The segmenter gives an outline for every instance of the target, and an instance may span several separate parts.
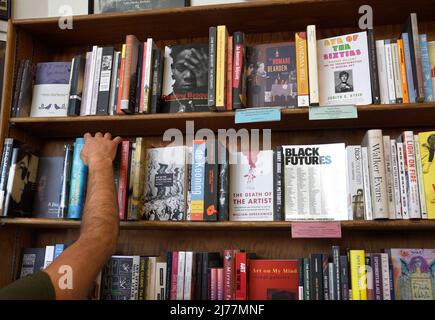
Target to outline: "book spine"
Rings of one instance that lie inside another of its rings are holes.
[[[407,180],[407,188],[409,217],[411,219],[417,218],[421,218],[419,199],[418,187],[416,167],[416,163],[414,147],[414,136],[413,131],[404,131],[401,136],[402,142],[403,142],[404,152],[405,171]]]
[[[424,185],[421,156],[420,144],[419,137],[418,135],[414,135],[414,145],[416,164],[417,179],[418,185],[419,196],[420,210],[422,219],[428,219],[428,214],[426,204],[425,192]]]
[[[350,250],[350,270],[351,278],[352,296],[352,300],[367,300],[367,284],[365,262],[365,254],[364,250]]]
[[[232,75],[233,71],[233,36],[229,36],[228,38],[227,49],[227,65],[226,86],[226,104],[225,108],[228,112],[233,110],[233,100],[232,93],[233,95],[232,85],[233,79]]]
[[[82,98],[84,74],[85,70],[86,63],[86,59],[80,56],[76,56],[73,60],[71,71],[70,82],[70,88],[69,95],[68,110],[67,112],[68,116],[79,116],[80,114]]]
[[[226,102],[225,98],[225,89],[227,69],[226,68],[228,36],[228,32],[226,26],[217,26],[217,39],[216,62],[216,111],[225,111],[225,106]]]
[[[144,62],[142,58],[143,56],[144,45],[143,43],[139,43],[138,48],[138,59],[136,68],[135,79],[134,78],[135,87],[130,93],[131,98],[133,102],[134,112],[135,114],[143,112],[142,111],[141,99],[142,95],[142,88],[143,84],[142,80],[143,64]]]
[[[206,144],[206,159],[205,168],[204,209],[204,214],[203,219],[206,221],[217,221],[218,216],[217,212],[218,206],[218,178],[219,174],[218,169],[218,143],[217,138],[214,142]]]
[[[391,50],[393,67],[394,77],[395,90],[396,98],[396,103],[403,103],[402,84],[402,82],[400,76],[400,69],[398,53],[398,48],[396,40],[393,40],[391,44]]]
[[[158,113],[160,108],[163,80],[163,54],[159,49],[158,52],[158,58],[159,56],[157,71],[158,69],[157,78],[157,92],[155,97],[153,97],[152,104],[151,112],[154,113]]]
[[[235,258],[235,254],[234,250],[224,250],[223,270],[224,274],[223,275],[224,279],[223,284],[224,282],[223,289],[223,299],[226,300],[234,300],[235,296],[234,295],[234,290]]]
[[[17,112],[19,96],[21,89],[23,72],[25,64],[25,60],[21,60],[19,66],[18,70],[15,76],[14,87],[14,92],[12,108],[11,113],[11,117],[15,117],[17,116]]]
[[[144,138],[138,137],[136,140],[136,148],[133,156],[135,157],[134,165],[135,167],[133,171],[134,175],[129,178],[133,179],[132,204],[131,211],[128,212],[128,220],[135,220],[142,217],[141,215],[142,199],[144,191],[145,169],[146,142]]]
[[[7,137],[4,141],[2,159],[1,165],[0,188],[0,216],[4,215],[4,205],[5,201],[8,182],[8,174],[10,170],[11,166],[13,146],[13,139]]]
[[[122,47],[121,55],[120,60],[121,61],[119,73],[118,82],[117,102],[116,103],[116,113],[119,114],[124,114],[124,113],[121,109],[121,104],[123,88],[124,75],[125,63],[126,49],[126,45],[125,43]]]
[[[202,279],[202,271],[203,257],[202,253],[195,253],[195,270],[196,268],[195,277],[195,283],[194,298],[196,300],[201,300]]]
[[[134,256],[132,262],[132,273],[131,292],[131,299],[129,300],[138,300],[139,296],[139,287],[140,267],[140,256]]]
[[[204,210],[205,206],[205,178],[206,148],[206,144],[205,140],[193,140],[191,180],[191,193],[190,216],[190,221],[203,221],[205,214]]]
[[[329,262],[328,265],[328,276],[329,286],[328,284],[329,292],[329,299],[331,300],[335,300],[334,283],[334,267],[332,262]]]
[[[148,38],[146,45],[146,58],[145,69],[142,71],[145,72],[144,78],[143,91],[143,102],[142,100],[143,108],[143,113],[149,113],[151,105],[150,106],[151,101],[152,83],[152,77],[153,63],[154,59],[153,54],[155,46],[152,38]]]
[[[126,190],[126,194],[127,202],[125,216],[126,219],[129,219],[131,216],[133,200],[133,186],[136,168],[136,163],[135,165],[136,159],[135,155],[136,151],[136,147],[137,145],[135,140],[133,143],[132,141],[131,147],[129,153],[129,164],[127,174],[127,181],[128,181]]]
[[[429,61],[430,65],[431,74],[433,93],[434,91],[434,99],[435,97],[435,41],[430,41],[432,42],[428,42]]]
[[[157,113],[159,97],[158,90],[159,72],[161,55],[159,49],[155,48],[154,50],[153,48],[153,59],[152,74],[152,78],[151,82],[152,88],[151,93],[150,108],[149,112],[152,113]]]
[[[60,256],[65,249],[65,244],[56,244],[55,247],[54,252],[53,261]]]
[[[311,285],[310,258],[304,258],[304,299],[302,300],[311,300]]]
[[[54,254],[55,246],[49,245],[45,247],[45,253],[44,264],[43,268],[45,269],[46,268],[53,262],[54,258]]]
[[[385,45],[384,40],[377,40],[376,43],[376,51],[377,57],[378,73],[379,83],[380,95],[380,99],[382,104],[388,104],[389,102],[388,89],[388,81],[386,65],[385,50]]]
[[[84,138],[77,138],[75,142],[72,166],[71,176],[71,180],[69,196],[68,207],[68,218],[73,219],[80,219],[82,214],[83,207],[85,196],[85,192],[87,180],[87,168],[84,164],[80,157],[82,150],[84,146]]]
[[[139,279],[138,298],[138,300],[145,300],[146,285],[145,284],[146,275],[145,271],[146,267],[146,258],[144,257],[140,257]]]
[[[394,193],[393,184],[393,172],[392,168],[391,149],[391,143],[390,136],[383,136],[384,155],[386,174],[387,195],[388,203],[388,207],[389,219],[395,219],[396,213]]]
[[[224,300],[223,297],[224,297],[223,290],[224,283],[223,282],[224,275],[223,274],[223,268],[217,268],[217,300],[220,301]]]
[[[300,257],[299,259],[298,257],[298,300],[304,300],[304,259]]]
[[[274,204],[274,221],[284,221],[283,210],[283,195],[282,191],[283,187],[282,188],[283,183],[282,174],[282,163],[283,159],[282,146],[277,146],[274,155],[274,197],[275,195]]]
[[[408,80],[407,82],[406,66],[404,49],[403,44],[403,40],[398,38],[397,43],[398,56],[399,64],[399,68],[401,83],[402,89],[403,103],[409,103]]]
[[[419,38],[421,53],[422,73],[424,82],[424,102],[431,102],[435,101],[432,81],[428,47],[427,36],[426,34],[419,34]]]
[[[396,144],[397,148],[398,165],[399,171],[400,192],[401,196],[401,205],[402,211],[401,215],[402,219],[409,219],[408,202],[407,180],[406,175],[404,155],[404,147],[403,143],[398,141]]]
[[[217,268],[211,268],[210,271],[210,291],[208,297],[209,295],[209,300],[217,300],[217,283],[218,279],[217,278]]]
[[[414,71],[412,61],[411,50],[410,45],[409,38],[407,33],[402,33],[402,38],[404,50],[404,53],[406,69],[408,87],[409,101],[411,103],[415,103],[416,101],[417,90],[416,89],[416,83],[414,83],[414,77],[413,73]]]
[[[332,260],[334,267],[334,300],[341,300],[341,292],[340,273],[341,272],[340,265],[340,250],[339,246],[332,246]]]
[[[23,71],[19,95],[16,112],[16,117],[26,117],[30,116],[31,111],[32,99],[32,94],[33,86],[35,75],[35,68],[34,64],[30,61],[26,60]]]
[[[414,56],[414,84],[416,84],[417,90],[416,102],[424,102],[424,87],[422,67],[422,55],[421,51],[419,35],[418,31],[417,14],[412,12],[410,16],[411,22],[412,38],[412,42],[413,46],[411,48],[414,50],[410,53]]]
[[[371,257],[371,265],[373,272],[373,278],[374,296],[374,300],[382,300],[383,298],[382,276],[381,258],[381,254],[372,254]]]
[[[318,73],[317,52],[316,25],[307,25],[307,41],[308,63],[308,67],[310,95],[310,106],[319,106],[319,94]]]
[[[362,159],[362,155],[361,146],[346,146],[347,158],[347,162],[348,176],[347,180],[348,186],[348,220],[364,220],[364,191],[363,176]]]
[[[361,148],[362,158],[363,177],[364,189],[364,208],[365,220],[373,220],[373,213],[372,204],[371,193],[370,180],[369,173],[368,158],[368,154],[367,147],[363,147]]]
[[[134,91],[136,87],[136,79],[137,73],[136,71],[138,59],[138,54],[139,42],[134,35],[128,35],[126,38],[126,43],[125,58],[123,74],[122,92],[121,99],[121,111],[125,113],[130,114],[134,112],[134,102],[132,98],[135,97]]]
[[[235,288],[235,299],[238,300],[247,300],[247,254],[244,252],[237,252],[239,253],[235,253],[236,275],[236,280],[235,278],[236,283]]]
[[[329,276],[328,272],[329,256],[326,254],[322,254],[322,269],[323,289],[323,300],[331,300],[329,296]]]
[[[372,188],[372,196],[373,218],[376,219],[386,219],[389,217],[388,210],[385,164],[384,161],[384,152],[382,130],[369,130],[364,137],[362,145],[367,146],[370,182]]]
[[[112,68],[111,80],[110,89],[109,110],[109,115],[114,115],[116,107],[116,94],[118,87],[117,83],[118,83],[120,60],[120,52],[114,52],[114,56]]]
[[[228,152],[225,145],[217,141],[219,145],[218,155],[220,160],[219,163],[219,177],[218,184],[219,182],[218,195],[219,200],[218,217],[219,221],[229,221],[229,197],[228,193],[229,189],[229,167]]]
[[[378,71],[377,56],[375,38],[373,29],[368,29],[367,32],[368,52],[369,56],[370,72],[371,83],[372,99],[372,104],[380,104],[381,102],[379,82]]]
[[[129,183],[128,181],[130,157],[131,142],[127,140],[124,140],[121,145],[121,155],[120,170],[118,186],[118,202],[119,216],[120,220],[125,220],[126,216],[127,200],[127,190]]]
[[[102,50],[102,57],[100,77],[98,98],[96,114],[99,115],[109,115],[109,105],[112,75],[113,65],[114,47],[104,47]]]
[[[13,185],[16,168],[16,164],[18,155],[18,148],[13,148],[12,151],[11,159],[11,163],[8,174],[4,204],[3,209],[3,216],[7,216],[11,215],[9,207],[12,194]]]
[[[233,89],[233,109],[237,109],[244,108],[246,105],[246,53],[245,36],[243,32],[235,32],[233,36],[234,42],[233,49],[234,53],[233,62],[233,79],[232,83]]]
[[[216,27],[212,26],[209,29],[209,61],[208,72],[209,70],[208,77],[208,105],[209,109],[215,111],[216,109],[216,57],[217,51],[216,53],[217,32]]]
[[[297,80],[298,107],[305,107],[309,106],[309,90],[308,67],[308,63],[307,40],[307,36],[306,32],[296,32],[295,35],[296,59]]]
[[[390,142],[391,150],[392,172],[393,176],[392,178],[394,195],[395,205],[395,219],[402,219],[401,197],[400,190],[399,168],[397,156],[397,148],[396,141],[397,140],[393,139]]]
[[[170,296],[170,300],[177,300],[178,284],[178,260],[179,252],[174,251],[172,254],[172,260],[171,277]]]
[[[184,278],[185,272],[186,256],[186,252],[182,251],[181,250],[178,254],[177,284],[176,300],[184,300]]]
[[[368,252],[365,255],[365,265],[366,275],[367,285],[366,289],[367,293],[367,300],[375,300],[374,286],[373,275],[373,270],[371,267],[371,256]]]
[[[166,273],[165,295],[165,300],[170,300],[171,292],[171,280],[172,270],[172,261],[173,253],[172,251],[168,251],[167,254],[166,262],[167,266]]]
[[[189,251],[188,250],[185,254],[185,268],[184,283],[184,287],[183,300],[192,300],[192,274],[193,256],[193,252]]]
[[[203,253],[202,254],[202,258],[201,279],[201,300],[207,300],[210,298],[209,295],[210,275],[209,260],[209,256],[207,252]]]
[[[86,61],[84,77],[83,88],[83,94],[81,104],[80,112],[80,116],[86,116],[88,102],[90,98],[89,93],[89,89],[88,91],[90,78],[92,63],[92,52],[87,52],[86,57]]]
[[[73,145],[67,144],[64,148],[64,158],[62,176],[61,192],[60,194],[59,207],[58,218],[64,218],[67,216],[68,200],[69,193],[71,181],[71,170],[73,159]]]
[[[386,39],[388,40],[384,40],[385,46],[385,58],[387,77],[389,103],[392,104],[396,103],[396,94],[394,77],[393,62],[391,43],[391,40]]]
[[[93,80],[92,95],[92,101],[90,113],[92,115],[96,115],[97,113],[97,109],[99,90],[100,77],[101,73],[102,60],[103,48],[99,47],[97,51],[96,61],[95,72]]]
[[[97,46],[93,46],[90,69],[89,74],[86,90],[85,92],[86,100],[85,99],[86,104],[84,110],[84,115],[89,116],[87,115],[92,115],[91,114],[93,99],[93,91],[95,79],[96,70],[97,62],[98,47]]]
[[[147,42],[144,42],[142,46],[143,50],[142,51],[142,56],[140,57],[142,61],[142,68],[140,81],[141,85],[140,93],[140,97],[139,112],[142,113],[148,113],[148,111],[144,104],[145,102],[145,89],[144,87],[146,80],[145,80],[147,72],[147,56],[148,52],[147,48]]]
[[[391,291],[390,282],[389,261],[389,257],[387,253],[381,253],[381,263],[382,279],[382,283],[383,289],[382,287],[383,296],[383,300],[391,300]]]
[[[340,275],[341,291],[340,289],[341,295],[341,300],[349,300],[349,287],[350,289],[349,282],[349,281],[348,259],[346,255],[341,255],[340,258]]]

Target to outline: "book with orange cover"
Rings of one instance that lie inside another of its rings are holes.
[[[400,71],[400,75],[402,83],[402,87],[403,103],[409,103],[408,83],[407,78],[406,70],[405,57],[403,44],[403,40],[398,38],[397,42],[398,52]]]

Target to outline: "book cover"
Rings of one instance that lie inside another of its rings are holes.
[[[227,53],[226,82],[225,90],[226,92],[226,99],[225,110],[228,111],[232,111],[233,109],[233,84],[232,86],[233,78],[233,61],[234,45],[234,41],[233,36],[229,36],[228,38],[228,42],[227,47],[228,45]]]
[[[298,267],[297,260],[250,260],[249,271],[249,300],[298,300]]]
[[[5,138],[3,146],[3,151],[1,163],[0,187],[0,216],[4,216],[4,208],[5,200],[7,192],[8,179],[11,166],[13,153],[13,149],[19,146],[20,142],[18,140],[10,138]]]
[[[205,209],[204,205],[205,199],[205,174],[206,152],[206,140],[194,140],[193,143],[192,164],[191,177],[191,187],[190,210],[190,221],[203,221],[205,216]]]
[[[222,142],[216,141],[219,145],[218,146],[218,155],[219,159],[218,166],[219,173],[218,182],[218,221],[229,221],[229,155],[228,151],[226,147]]]
[[[41,157],[39,160],[39,165],[37,183],[33,204],[33,208],[32,212],[33,216],[40,218],[63,218],[63,215],[59,216],[60,208],[59,200],[61,199],[63,173],[64,157]]]
[[[204,252],[202,254],[202,258],[201,281],[201,300],[210,300],[210,287],[211,283],[210,274],[210,269],[214,268],[218,268],[222,267],[222,261],[219,252]]]
[[[89,88],[90,77],[92,66],[93,61],[92,60],[93,55],[93,51],[90,51],[86,53],[86,62],[84,75],[83,86],[83,90],[80,111],[80,116],[85,116],[89,114],[87,114],[90,97]]]
[[[285,220],[308,220],[315,219],[348,220],[346,180],[346,157],[345,146],[342,142],[337,144],[303,145],[293,145],[283,146],[284,159],[284,178]]]
[[[73,219],[80,219],[82,215],[85,197],[85,192],[87,181],[87,168],[83,162],[80,157],[81,152],[84,146],[84,138],[77,138],[74,145],[74,149],[72,166],[70,190],[69,194],[68,209],[68,218]]]
[[[367,29],[367,37],[369,57],[370,67],[370,76],[371,82],[372,100],[373,104],[381,104],[380,92],[378,72],[377,54],[376,49],[375,37],[373,29]]]
[[[64,152],[62,172],[61,188],[60,193],[59,207],[59,211],[58,216],[61,217],[67,217],[67,211],[68,205],[69,195],[71,180],[71,171],[73,159],[73,152],[74,144],[66,144],[64,147]]]
[[[234,33],[233,38],[233,49],[234,53],[233,58],[233,78],[232,85],[233,95],[232,93],[233,101],[233,109],[237,109],[244,108],[247,102],[246,99],[246,76],[247,70],[245,34],[239,31]]]
[[[225,111],[226,101],[226,96],[225,92],[227,71],[227,61],[228,39],[228,31],[225,25],[221,25],[217,27],[216,57],[216,110],[221,111]]]
[[[318,63],[319,81],[322,85],[320,88],[320,105],[339,105],[345,104],[366,105],[372,103],[372,98],[371,85],[369,56],[366,32],[360,32],[331,38],[324,39],[317,41],[318,51]]]
[[[173,147],[147,149],[147,166],[145,182],[145,207],[144,205],[145,218],[149,220],[184,220],[184,216],[186,205],[185,201],[186,195],[186,146],[177,146]]]
[[[424,182],[424,187],[426,203],[426,208],[429,219],[435,219],[435,130],[430,132],[422,132],[418,134],[419,138],[423,180]]]
[[[223,300],[235,300],[235,276],[236,272],[235,267],[235,257],[236,251],[227,249],[228,250],[224,250],[223,257]]]
[[[408,187],[407,183],[404,150],[404,146],[403,142],[398,141],[396,142],[398,162],[399,178],[399,182],[401,206],[401,219],[409,219]]]
[[[316,25],[307,25],[307,42],[308,64],[309,90],[310,94],[309,99],[310,97],[310,106],[319,106],[319,86],[318,63],[318,50],[317,46]]]
[[[156,48],[153,51],[154,61],[153,66],[152,89],[151,102],[150,113],[156,113],[160,110],[160,106],[162,90],[163,64],[163,55],[160,49]]]
[[[384,45],[385,55],[385,62],[387,75],[387,79],[388,95],[389,103],[392,104],[396,103],[396,91],[394,78],[393,59],[392,48],[392,44],[393,40],[389,39],[384,40],[385,47]]]
[[[402,33],[401,37],[403,42],[404,54],[406,71],[408,87],[409,101],[411,103],[415,103],[417,98],[416,96],[417,92],[416,87],[417,85],[414,79],[414,74],[411,56],[411,52],[410,41],[408,34],[409,33]]]
[[[307,38],[306,32],[296,32],[295,35],[296,57],[297,75],[297,82],[298,104],[297,102],[298,107],[305,107],[309,106],[309,89],[308,66]]]
[[[110,112],[109,108],[110,108],[109,104],[111,87],[112,73],[114,70],[114,64],[113,66],[114,58],[114,47],[102,47],[102,56],[100,74],[99,85],[97,106],[96,113],[98,115],[108,115]]]
[[[399,170],[399,166],[397,154],[397,144],[395,139],[391,139],[390,144],[391,149],[392,171],[392,180],[394,196],[395,206],[395,218],[398,219],[402,219],[402,207],[401,202],[400,185]]]
[[[385,49],[385,45],[384,40],[378,40],[375,42],[376,46],[376,51],[378,70],[379,85],[380,93],[380,100],[382,104],[389,104],[388,87],[388,83],[386,66]]]
[[[45,247],[43,248],[24,248],[23,252],[20,272],[18,277],[21,278],[25,277],[25,276],[33,274],[43,269],[44,265],[45,255]]]
[[[217,30],[215,26],[211,26],[209,29],[209,54],[208,77],[208,107],[212,110],[216,110],[216,62],[217,34]]]
[[[90,109],[90,115],[96,115],[97,111],[98,95],[99,91],[99,87],[102,63],[102,58],[103,48],[98,46],[97,51],[95,58],[95,67],[93,77],[89,80],[91,80],[91,93],[92,99]]]
[[[297,107],[297,81],[296,58],[296,51],[295,44],[290,42],[283,42],[279,43],[274,43],[257,45],[249,48],[248,53],[247,95],[249,107],[269,107],[273,106],[292,107]]]
[[[136,92],[136,86],[138,79],[138,69],[137,69],[139,57],[139,48],[141,44],[135,35],[127,35],[126,40],[125,56],[123,73],[122,82],[122,89],[121,94],[120,107],[121,111],[125,113],[130,114],[135,112]]]
[[[399,71],[400,75],[399,75],[401,82],[403,101],[403,103],[409,103],[408,83],[406,71],[406,66],[404,48],[403,42],[402,38],[397,40],[399,67]]]
[[[368,148],[367,147],[361,147],[362,155],[363,176],[364,190],[364,216],[365,220],[373,220],[372,198],[371,194],[370,179],[369,173],[368,152]]]
[[[349,220],[364,220],[364,189],[363,178],[362,157],[362,153],[361,146],[351,145],[346,147],[347,159],[347,166],[348,174],[347,172],[348,192],[348,200]]]
[[[367,300],[367,283],[365,261],[365,254],[364,250],[350,250],[350,270],[351,280],[352,296],[352,300]]]
[[[84,82],[85,67],[87,62],[85,58],[81,56],[77,56],[73,58],[70,76],[70,85],[68,107],[68,116],[76,116],[80,115],[81,105],[83,92]]]
[[[207,142],[206,147],[205,177],[204,200],[204,221],[217,221],[218,217],[218,211],[219,206],[218,199],[218,181],[219,177],[218,150],[218,139],[214,139],[211,143]]]
[[[274,178],[274,221],[283,221],[284,217],[283,190],[283,176],[282,172],[283,166],[283,157],[282,146],[277,146],[274,155],[274,170],[273,174]]]
[[[431,102],[435,101],[433,89],[433,85],[432,81],[429,54],[427,36],[427,34],[420,34],[419,37],[421,52],[422,74],[424,86],[424,102]]]
[[[431,300],[435,299],[435,277],[434,273],[435,265],[435,249],[401,249],[397,248],[390,250],[391,257],[391,262],[393,266],[394,290],[396,300]]]
[[[52,117],[67,116],[67,109],[69,98],[69,83],[71,68],[71,62],[49,62],[47,63],[38,63],[36,69],[36,77],[33,92],[32,104],[30,116],[33,117]]]
[[[208,104],[208,48],[208,44],[188,44],[186,45],[174,45],[165,47],[164,61],[164,69],[162,93],[162,104],[160,112],[166,113],[173,112],[192,112],[209,111]]]
[[[239,152],[230,154],[230,221],[273,221],[274,213],[273,168],[273,150],[256,152]]]
[[[14,116],[19,117],[27,117],[31,114],[32,96],[32,91],[34,82],[35,74],[36,69],[34,64],[30,60],[25,60],[20,81],[20,87],[15,89],[19,91],[18,95],[15,113]]]

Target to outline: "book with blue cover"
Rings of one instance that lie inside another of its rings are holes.
[[[72,168],[68,210],[68,218],[73,219],[80,219],[82,215],[83,208],[83,204],[85,199],[85,192],[87,181],[87,168],[81,159],[80,155],[84,145],[84,138],[77,138],[75,142],[74,149]]]

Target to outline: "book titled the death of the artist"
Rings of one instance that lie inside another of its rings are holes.
[[[165,221],[170,220],[184,220],[184,216],[186,205],[186,146],[173,146],[170,147],[147,149],[147,166],[145,182],[145,202],[144,215],[145,219]]]
[[[33,92],[33,96],[30,117],[52,117],[67,116],[69,97],[69,86],[71,67],[71,62],[49,62],[45,63],[38,63],[36,69],[36,77]]]
[[[274,221],[274,199],[273,150],[265,150],[263,151],[239,152],[230,154],[230,221]]]
[[[320,88],[320,105],[366,105],[372,103],[372,98],[369,56],[367,38],[367,32],[360,32],[319,40],[317,41],[318,51],[318,67],[319,81],[322,85]]]
[[[346,177],[346,155],[344,142],[335,144],[305,145],[291,145],[283,146],[283,151],[284,157],[283,162],[284,178],[285,220],[315,220],[319,219],[334,220],[348,220]]]

